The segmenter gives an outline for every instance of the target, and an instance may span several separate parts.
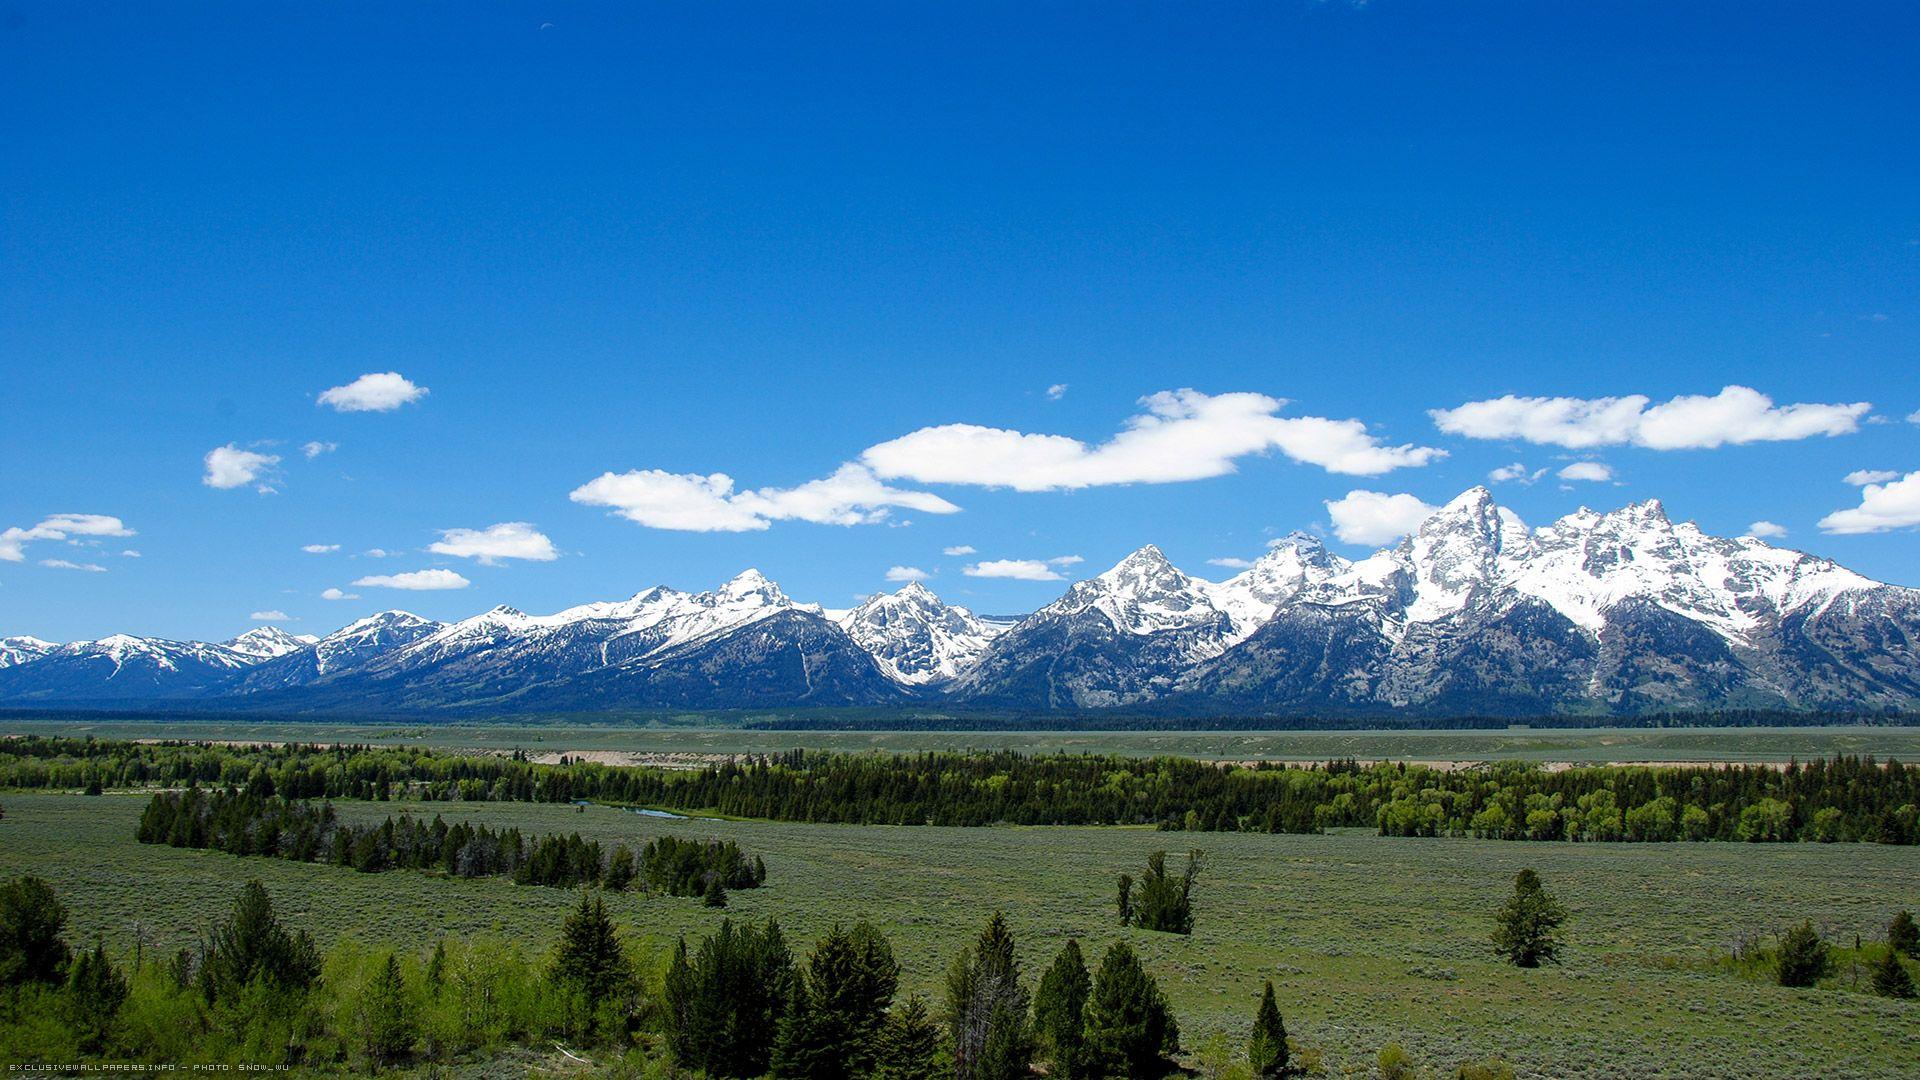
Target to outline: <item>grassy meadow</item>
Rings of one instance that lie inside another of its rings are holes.
[[[1070,935],[1095,956],[1123,933],[1135,943],[1178,1011],[1189,1065],[1208,1075],[1240,1051],[1262,978],[1274,978],[1291,1033],[1322,1055],[1328,1076],[1369,1065],[1382,1044],[1399,1041],[1435,1076],[1466,1060],[1502,1056],[1524,1075],[1547,1077],[1904,1077],[1920,1075],[1920,1006],[1872,997],[1845,966],[1819,990],[1794,991],[1733,972],[1724,961],[1738,940],[1809,917],[1835,942],[1877,938],[1895,909],[1920,906],[1920,849],[1860,844],[1562,844],[1336,835],[1170,834],[1127,828],[900,828],[653,819],[605,807],[445,802],[411,809],[542,833],[577,831],[608,844],[667,833],[735,839],[769,865],[768,887],[734,894],[727,916],[779,918],[801,951],[833,921],[871,918],[891,937],[904,966],[903,987],[936,995],[945,964],[996,907],[1009,915],[1030,980]],[[311,929],[324,945],[345,938],[424,952],[438,936],[496,935],[545,947],[575,896],[498,879],[446,880],[406,870],[368,876],[340,868],[136,844],[132,835],[146,796],[13,795],[0,797],[0,876],[32,872],[48,879],[72,910],[75,940],[101,933],[112,950],[180,948],[223,912],[246,877],[264,880],[290,923]],[[1564,966],[1522,972],[1496,963],[1487,943],[1491,915],[1519,867],[1532,865],[1572,911]],[[1191,939],[1117,928],[1112,912],[1115,876],[1137,874],[1150,850],[1207,849]],[[617,894],[609,903],[631,943],[659,958],[677,935],[706,933],[722,916],[692,900]],[[340,802],[343,816],[378,819],[408,804]]]
[[[391,724],[314,721],[160,721],[110,718],[49,720],[13,715],[0,717],[0,734],[89,735],[104,739],[168,739],[404,745],[481,751],[523,749],[536,753],[621,752],[636,754],[763,754],[795,749],[903,753],[943,750],[982,750],[1184,756],[1209,760],[1321,761],[1338,758],[1443,762],[1505,760],[1582,764],[1618,762],[1773,762],[1839,755],[1920,758],[1920,726],[1869,726],[1621,728],[1512,728],[1493,730],[1204,731],[794,731],[720,727],[665,727],[563,724]]]

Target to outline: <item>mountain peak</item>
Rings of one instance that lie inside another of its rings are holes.
[[[1493,493],[1485,485],[1476,485],[1464,491],[1440,508],[1445,511],[1468,510],[1481,510],[1491,507],[1495,504]]]
[[[755,568],[747,568],[722,585],[718,591],[723,597],[741,599],[756,597],[766,602],[780,602],[785,600],[784,594],[776,584]]]

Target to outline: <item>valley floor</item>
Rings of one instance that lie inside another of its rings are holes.
[[[102,718],[83,720],[0,716],[0,733],[98,737],[104,739],[172,739],[278,743],[297,742],[404,745],[484,751],[523,749],[533,754],[600,753],[628,755],[628,764],[673,764],[673,755],[765,754],[794,749],[912,753],[936,750],[993,750],[1183,756],[1214,760],[1322,761],[1339,758],[1447,763],[1511,760],[1561,764],[1779,762],[1845,755],[1920,760],[1920,726],[1513,728],[1494,730],[1204,731],[805,731],[710,727],[651,727],[575,724],[489,724],[167,721]]]
[[[610,808],[521,804],[338,802],[344,816],[375,819],[404,810],[631,844],[659,834],[733,839],[768,863],[768,887],[735,894],[726,916],[776,916],[802,949],[834,922],[869,917],[890,936],[905,968],[902,987],[936,995],[945,964],[996,907],[1008,913],[1029,980],[1069,935],[1096,954],[1125,934],[1168,993],[1182,1024],[1188,1064],[1204,1074],[1240,1053],[1262,979],[1273,978],[1291,1033],[1324,1054],[1331,1076],[1397,1040],[1436,1075],[1460,1062],[1498,1055],[1535,1077],[1902,1077],[1920,1075],[1920,1005],[1873,998],[1845,967],[1821,989],[1796,991],[1730,972],[1720,962],[1740,940],[1809,917],[1835,942],[1878,937],[1895,909],[1920,905],[1920,848],[1853,844],[1561,844],[1339,835],[1170,834],[1126,828],[898,828],[655,819]],[[288,923],[311,929],[324,945],[344,938],[425,951],[437,936],[495,935],[544,945],[577,896],[496,879],[445,880],[410,871],[366,875],[341,868],[136,844],[133,835],[145,794],[0,796],[0,877],[30,872],[48,879],[72,912],[72,939],[103,935],[110,950],[174,949],[191,942],[248,877],[263,879]],[[1496,964],[1487,943],[1491,915],[1522,866],[1533,866],[1572,911],[1564,966],[1526,972]],[[1112,915],[1114,877],[1139,870],[1151,850],[1206,848],[1191,939],[1118,928]],[[622,929],[641,950],[662,957],[678,935],[709,933],[723,916],[693,900],[613,894],[608,903]]]

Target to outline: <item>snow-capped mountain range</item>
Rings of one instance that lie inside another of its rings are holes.
[[[1649,500],[1606,513],[1583,509],[1535,530],[1476,487],[1436,511],[1399,545],[1353,561],[1298,533],[1278,541],[1250,568],[1222,582],[1189,576],[1149,544],[1019,621],[982,618],[915,583],[840,613],[793,601],[755,569],[705,593],[662,588],[540,616],[502,607],[450,624],[391,610],[314,639],[263,627],[218,645],[126,636],[59,645],[30,638],[0,638],[0,703],[185,701],[268,710],[384,711],[861,706],[931,702],[1023,709],[1139,708],[1260,714],[1621,712],[1727,706],[1863,709],[1920,709],[1920,591],[1874,582],[1829,561],[1750,538],[1713,538]]]

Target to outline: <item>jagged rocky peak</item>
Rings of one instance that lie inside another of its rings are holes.
[[[756,602],[772,606],[786,606],[792,603],[778,585],[755,568],[747,568],[725,583],[716,591],[717,595],[728,600]]]
[[[223,643],[224,647],[242,655],[264,660],[284,655],[312,644],[320,639],[311,635],[294,635],[274,626],[261,626],[243,633]]]
[[[934,592],[915,581],[894,592],[872,595],[839,620],[840,627],[895,680],[909,685],[924,686],[949,681],[972,665],[1004,627],[982,621],[965,608],[944,603]]]
[[[1192,577],[1177,569],[1157,546],[1149,544],[1133,552],[1102,574],[1074,584],[1060,600],[1040,610],[1035,617],[1062,616],[1094,608],[1104,614],[1118,630],[1134,634],[1150,634],[1163,630],[1229,621],[1225,613],[1213,602],[1213,584]]]

